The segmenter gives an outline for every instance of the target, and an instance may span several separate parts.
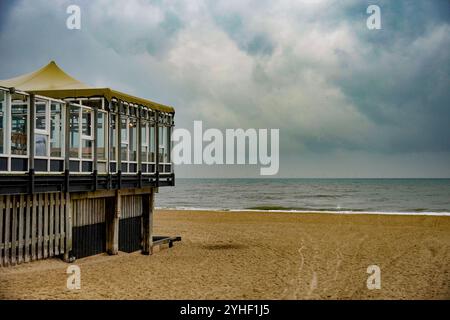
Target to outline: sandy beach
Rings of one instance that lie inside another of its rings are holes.
[[[424,216],[350,215],[250,212],[162,211],[155,213],[155,230],[158,235],[181,235],[183,240],[170,249],[164,248],[150,256],[144,256],[138,252],[130,254],[122,253],[116,256],[99,255],[75,261],[81,269],[81,290],[69,291],[66,287],[66,272],[67,264],[57,259],[53,259],[0,269],[0,299],[7,299],[450,299],[450,217]],[[369,275],[366,271],[369,265],[378,265],[381,269],[381,290],[368,290],[366,284]]]

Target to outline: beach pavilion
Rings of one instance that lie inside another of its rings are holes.
[[[97,88],[91,87],[71,77],[53,62],[34,72],[6,80],[0,80],[0,265],[10,265],[62,255],[66,261],[104,252],[115,254],[119,251],[131,252],[141,249],[143,253],[150,254],[154,245],[166,242],[172,244],[175,238],[162,237],[154,238],[152,232],[154,197],[159,187],[173,186],[176,180],[170,156],[171,144],[170,138],[174,123],[174,108],[107,88]]]

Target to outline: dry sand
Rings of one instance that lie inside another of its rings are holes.
[[[121,253],[117,256],[102,255],[76,260],[81,269],[81,291],[70,291],[66,289],[66,269],[68,265],[57,259],[35,262],[11,268],[0,269],[0,298],[6,299],[233,299],[450,299],[450,217],[416,216],[348,215],[282,213],[162,211],[155,214],[155,227],[157,234],[183,236],[183,241],[170,249],[164,249],[151,256]],[[366,284],[368,275],[366,271],[369,265],[378,265],[381,269],[381,290],[368,290]]]

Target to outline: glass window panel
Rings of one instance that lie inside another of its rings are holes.
[[[6,94],[4,91],[0,90],[0,154],[6,153],[5,152],[5,142],[6,136],[5,138],[6,118]]]
[[[129,161],[137,161],[137,144],[138,140],[137,133],[137,121],[133,119],[130,119],[129,134],[129,144],[130,148]]]
[[[168,163],[170,162],[170,127],[165,127],[164,130],[164,141],[165,153],[165,157],[164,161]]]
[[[121,142],[123,143],[127,143],[128,141],[128,133],[127,118],[125,117],[121,117]]]
[[[47,104],[44,102],[39,102],[37,101],[35,107],[36,105],[36,116],[35,114],[36,120],[36,124],[35,129],[40,130],[45,130],[47,129],[46,122],[46,118]]]
[[[149,160],[150,162],[154,162],[156,161],[155,156],[156,149],[155,148],[155,127],[151,126],[153,127],[150,127],[150,155]]]
[[[121,160],[124,161],[128,161],[128,144],[126,144],[122,143],[121,146]]]
[[[117,141],[116,136],[117,132],[116,125],[116,116],[115,114],[111,114],[110,142],[111,146],[110,151],[110,157],[111,161],[114,161],[118,159],[116,159],[117,149]]]
[[[97,159],[100,160],[106,160],[106,144],[107,140],[106,121],[106,114],[102,112],[98,112],[97,117]]]
[[[35,134],[35,156],[47,156],[47,152],[48,136],[46,135],[39,134]]]
[[[80,132],[80,107],[71,105],[70,110],[70,157],[75,158],[79,158],[79,154]]]
[[[64,130],[63,129],[64,121],[62,113],[62,105],[59,103],[51,103],[51,115],[50,146],[51,150],[50,151],[50,157],[62,157],[63,134]]]
[[[92,159],[93,155],[93,144],[91,140],[83,140],[82,143],[82,158],[85,159]]]
[[[82,111],[82,134],[90,137],[92,134],[92,110],[90,110],[83,108]]]
[[[97,170],[100,172],[106,172],[106,169],[107,167],[105,162],[98,162],[97,165]]]
[[[141,162],[148,162],[148,147],[146,146],[141,146]]]
[[[11,107],[11,154],[16,155],[27,155],[27,136],[28,118],[27,114],[28,110],[27,104],[21,104],[13,104]]]
[[[148,140],[147,133],[148,130],[147,125],[144,121],[141,125],[141,139],[142,145],[147,145]]]
[[[158,140],[159,154],[159,162],[164,162],[164,155],[165,151],[164,146],[164,132],[163,127],[158,127],[158,134],[159,142]]]

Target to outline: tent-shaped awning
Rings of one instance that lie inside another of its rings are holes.
[[[104,97],[110,102],[113,98],[126,102],[145,106],[152,109],[167,112],[174,113],[174,108],[163,105],[144,99],[136,97],[108,88],[92,88],[72,77],[65,72],[53,61],[46,66],[34,72],[30,73],[6,80],[0,80],[0,86],[10,88],[15,88],[24,91],[46,96],[57,99],[74,98]]]

